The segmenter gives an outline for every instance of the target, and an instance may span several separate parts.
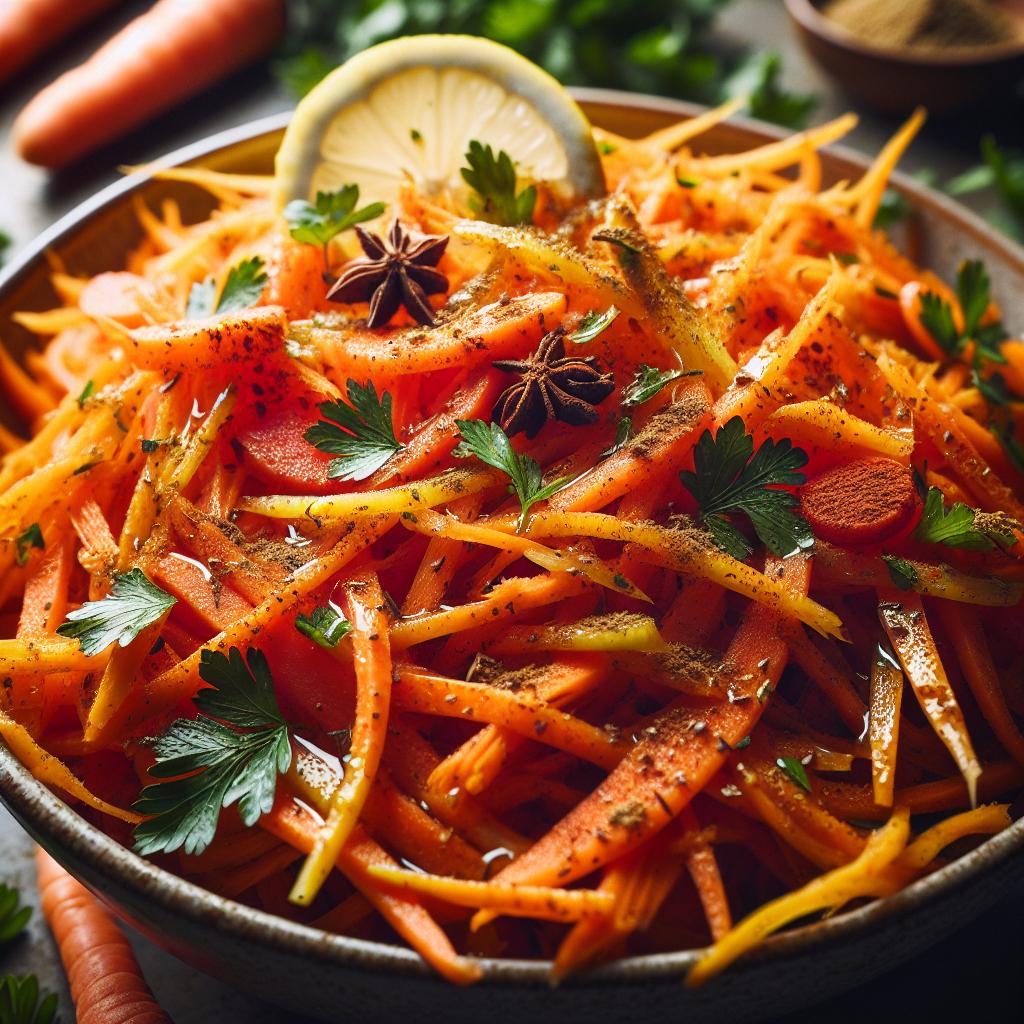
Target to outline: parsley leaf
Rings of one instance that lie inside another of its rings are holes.
[[[59,998],[53,993],[46,994],[40,1002],[39,979],[33,974],[23,976],[7,975],[0,978],[0,1024],[50,1024],[55,1019]]]
[[[788,775],[791,780],[807,792],[811,791],[810,783],[803,763],[797,758],[788,756],[776,759],[776,764],[780,768]]]
[[[0,882],[0,946],[10,942],[22,932],[31,916],[32,910],[31,906],[22,906],[19,891]]]
[[[216,302],[216,283],[213,277],[208,277],[204,281],[195,283],[191,287],[185,315],[190,319],[204,318],[217,314],[237,311],[253,305],[258,301],[269,279],[264,270],[264,261],[259,256],[241,261],[229,270],[219,298]]]
[[[517,530],[522,531],[529,511],[534,504],[549,498],[569,482],[569,478],[561,477],[546,485],[543,484],[541,467],[535,460],[514,450],[508,437],[499,425],[481,420],[456,420],[462,439],[452,454],[461,458],[475,456],[483,462],[507,474],[511,480],[510,491],[519,499],[521,510]]]
[[[984,265],[980,260],[965,260],[957,272],[956,291],[964,319],[964,336],[973,338],[991,301],[990,280]]]
[[[531,184],[516,196],[517,179],[514,166],[508,153],[501,149],[496,157],[490,145],[471,139],[465,158],[469,166],[461,169],[461,176],[476,194],[470,197],[470,206],[478,216],[496,223],[509,226],[531,223],[537,196],[536,188]]]
[[[30,548],[45,549],[45,544],[40,525],[36,522],[27,527],[25,531],[16,538],[16,550],[15,557],[17,565],[24,566],[28,560]]]
[[[347,382],[348,404],[331,401],[318,406],[324,418],[306,430],[303,438],[319,450],[340,457],[331,460],[327,475],[333,479],[358,481],[366,479],[387,462],[392,455],[404,447],[397,439],[394,432],[391,395],[385,391],[379,398],[372,380],[364,386],[349,378]]]
[[[298,631],[325,649],[335,648],[338,643],[351,629],[351,625],[334,605],[316,606],[309,616],[299,613],[295,619],[295,626]]]
[[[886,565],[891,580],[896,587],[901,590],[911,590],[918,582],[918,574],[912,563],[904,559],[895,556],[883,554],[882,558]]]
[[[597,456],[598,461],[602,461],[622,449],[633,436],[633,426],[631,417],[624,416],[617,421],[615,438],[612,445]]]
[[[134,850],[142,856],[183,849],[186,854],[199,854],[209,846],[215,836],[221,810],[237,802],[242,823],[250,827],[272,808],[278,775],[287,771],[292,759],[288,728],[276,700],[273,683],[265,657],[258,648],[249,648],[245,660],[238,648],[231,648],[227,656],[217,651],[202,649],[199,676],[211,686],[192,698],[200,713],[196,719],[177,719],[153,744],[156,760],[149,770],[150,777],[165,780],[144,788],[134,807],[150,818],[134,828]]]
[[[972,370],[972,382],[984,398],[992,405],[1007,405],[1010,400],[1010,394],[1004,376],[997,372],[985,377],[976,368]]]
[[[94,383],[92,379],[86,380],[86,382],[82,390],[77,399],[77,403],[80,409],[84,407],[85,404],[94,392]]]
[[[669,383],[682,377],[698,375],[701,371],[687,371],[676,369],[663,371],[642,363],[638,367],[633,380],[623,389],[622,398],[622,405],[626,407],[633,407],[641,405],[655,396]]]
[[[718,546],[740,560],[748,557],[752,549],[740,531],[725,517],[725,513],[741,511],[749,518],[759,539],[777,556],[782,557],[813,545],[813,535],[806,521],[791,509],[797,504],[793,494],[770,485],[799,485],[805,482],[804,474],[797,471],[809,461],[806,453],[787,438],[777,442],[769,438],[755,452],[752,436],[746,433],[742,419],[736,415],[714,435],[707,429],[697,443],[694,453],[695,470],[680,472],[682,483],[697,501],[701,518]]]
[[[91,657],[115,642],[126,648],[147,626],[155,622],[177,603],[176,599],[152,583],[139,568],[135,568],[126,574],[116,574],[110,594],[101,600],[88,602],[67,615],[68,620],[56,629],[59,635],[79,640],[83,653]]]
[[[335,236],[359,223],[378,217],[385,210],[385,204],[378,202],[356,209],[359,196],[359,185],[347,184],[337,191],[317,193],[315,204],[302,200],[293,200],[285,206],[284,214],[289,226],[291,237],[302,243],[325,246]]]
[[[620,314],[620,310],[614,305],[610,305],[606,311],[600,314],[593,310],[589,311],[584,315],[576,329],[567,335],[568,339],[577,344],[585,344],[592,341],[611,325]]]
[[[995,529],[978,529],[976,525],[977,511],[958,501],[946,512],[942,490],[932,486],[928,491],[922,515],[914,535],[919,541],[978,551],[991,550],[999,544],[1012,545],[1017,542],[1014,534]]]
[[[923,292],[920,296],[920,321],[943,351],[951,355],[957,354],[962,347],[964,340],[956,328],[950,303],[933,292]]]

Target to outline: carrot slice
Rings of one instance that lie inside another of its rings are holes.
[[[875,803],[883,807],[891,807],[893,802],[903,686],[903,673],[889,652],[879,645],[871,666],[870,689],[869,736],[872,765],[872,783]]]

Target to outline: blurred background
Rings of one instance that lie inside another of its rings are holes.
[[[854,109],[862,120],[845,144],[873,154],[919,101],[930,107],[930,119],[900,168],[967,204],[1018,241],[1024,240],[1024,127],[1020,118],[1024,72],[1024,0],[501,0],[215,0],[252,14],[252,45],[198,68],[170,64],[158,94],[123,106],[111,124],[88,116],[88,111],[57,111],[82,154],[68,162],[29,142],[25,123],[51,117],[45,88],[113,38],[102,65],[112,77],[135,37],[117,34],[158,7],[184,36],[205,0],[0,0],[0,259],[9,258],[47,226],[116,177],[123,166],[140,164],[215,132],[287,109],[339,61],[371,44],[408,32],[467,32],[488,36],[523,51],[567,84],[626,89],[713,104],[737,95],[750,96],[747,114],[794,130]],[[856,993],[787,1019],[787,1023],[930,1015],[937,1022],[966,1012],[981,1020],[1023,1020],[1024,893],[1007,893],[1004,904],[920,959]],[[179,1024],[268,1024],[288,1017],[198,975],[140,939],[138,953],[155,992]],[[0,955],[0,973],[36,972],[43,987],[61,993],[66,1022],[70,1003],[43,923],[34,918],[28,937]],[[34,898],[31,844],[5,812],[0,812],[0,876]],[[884,220],[891,224],[909,213],[894,193],[884,205]],[[4,25],[18,7],[36,8],[31,20]],[[61,166],[36,166],[21,154]]]

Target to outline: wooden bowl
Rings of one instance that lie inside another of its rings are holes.
[[[130,925],[193,966],[285,1009],[282,1021],[297,1013],[329,1021],[366,1019],[374,1021],[442,1020],[451,1023],[523,1019],[535,1024],[600,1024],[636,1020],[685,1020],[689,1024],[734,1024],[771,1018],[851,989],[913,957],[997,903],[1010,887],[1024,883],[1024,820],[891,898],[777,935],[700,990],[686,990],[681,981],[699,954],[690,950],[622,959],[550,988],[547,961],[484,959],[482,982],[463,991],[440,979],[408,948],[331,934],[226,900],[135,855],[88,822],[38,780],[0,742],[0,797],[29,833]],[[154,205],[173,195],[188,219],[206,216],[213,200],[193,185],[162,181],[140,172],[110,186],[54,225],[0,274],[0,339],[17,356],[34,338],[11,321],[13,311],[47,309],[58,303],[50,285],[46,250],[57,252],[71,273],[88,274],[121,267],[127,251],[141,239],[132,197]],[[955,203],[907,179],[895,179],[919,213],[917,236],[924,261],[948,278],[964,257],[984,258],[1008,324],[1024,325],[1024,251]],[[288,115],[280,115],[211,137],[168,156],[161,164],[199,164],[223,171],[268,173]],[[597,90],[575,92],[592,122],[624,135],[639,136],[700,112],[699,108],[675,101]],[[779,138],[780,130],[738,118],[701,136],[701,147],[710,153],[736,151]],[[856,177],[868,167],[868,158],[835,148],[822,155],[826,184]],[[0,407],[0,418],[10,421],[11,411]]]
[[[921,105],[936,114],[953,114],[986,103],[1005,103],[1008,95],[1024,76],[1024,39],[1001,44],[944,51],[910,51],[883,47],[860,39],[822,13],[826,0],[785,0],[785,5],[802,45],[821,68],[840,83],[851,94],[885,113],[904,114]]]

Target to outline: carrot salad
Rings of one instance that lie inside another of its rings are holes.
[[[16,317],[40,342],[19,363],[0,349],[0,385],[28,436],[0,431],[0,734],[22,763],[120,841],[211,891],[334,933],[407,943],[448,980],[474,982],[480,956],[550,958],[555,978],[622,954],[707,947],[688,979],[697,985],[791,922],[893,894],[1009,824],[1008,801],[1024,782],[1021,595],[1024,588],[1024,341],[1010,340],[981,262],[967,260],[952,284],[913,263],[874,226],[889,174],[923,120],[915,114],[860,180],[823,187],[819,151],[854,126],[852,115],[744,153],[705,156],[698,137],[730,112],[724,108],[636,141],[597,132],[609,197],[573,208],[540,183],[517,182],[507,157],[471,143],[464,193],[420,194],[411,186],[387,209],[352,186],[276,212],[271,178],[175,168],[161,173],[212,195],[209,219],[185,224],[177,204],[136,205],[142,238],[123,268],[86,279],[52,258],[57,307]]]

